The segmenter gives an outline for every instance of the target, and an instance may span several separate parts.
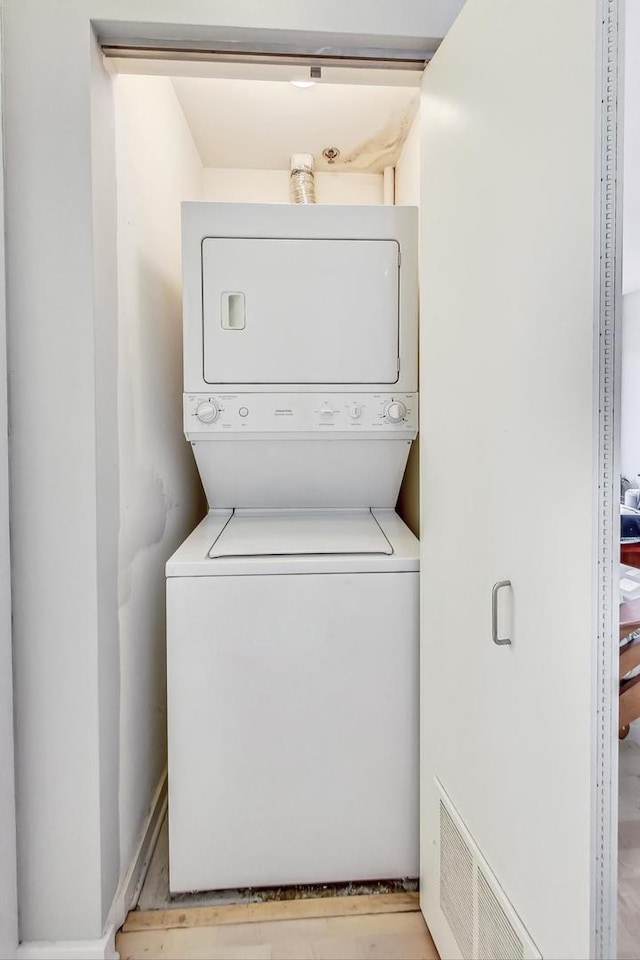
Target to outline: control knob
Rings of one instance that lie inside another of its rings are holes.
[[[399,400],[392,400],[385,405],[383,415],[388,422],[395,423],[400,423],[405,419],[407,412],[406,404]]]
[[[219,415],[219,407],[215,400],[208,400],[210,401],[201,402],[196,409],[196,417],[203,423],[211,423],[215,421]]]
[[[360,403],[354,403],[349,406],[348,411],[350,418],[355,420],[360,418],[362,414],[363,407]]]
[[[334,411],[330,405],[324,404],[320,409],[320,414],[321,418],[326,420],[331,419],[334,415]]]

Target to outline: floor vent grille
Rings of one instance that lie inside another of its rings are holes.
[[[477,872],[478,894],[478,960],[524,960],[524,953],[523,944],[479,866]]]
[[[440,905],[462,954],[464,960],[471,960],[473,947],[473,917],[474,911],[473,876],[474,866],[472,853],[441,800],[440,807]]]
[[[436,778],[440,799],[440,907],[458,947],[463,960],[540,960],[541,956],[509,901],[480,853],[469,832]]]

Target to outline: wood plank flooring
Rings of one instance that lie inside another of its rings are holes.
[[[215,901],[203,895],[200,906],[171,902],[168,892],[168,856],[165,825],[139,904],[142,909],[131,912],[116,942],[122,960],[153,960],[157,958],[183,960],[322,960],[437,960],[438,955],[417,905],[417,896],[411,892],[365,896],[319,898],[312,900],[241,902],[225,903],[224,897]],[[640,721],[633,723],[628,738],[620,743],[618,915],[618,960],[640,960]]]
[[[123,927],[123,932],[139,932],[145,930],[233,924],[323,918],[341,916],[359,916],[377,914],[415,912],[419,910],[419,895],[415,893],[399,893],[281,900],[200,907],[180,910],[137,910],[130,912]]]
[[[640,960],[640,721],[633,722],[628,737],[620,742],[619,793],[619,830],[618,839],[619,853],[618,876],[618,960]]]
[[[419,911],[354,915],[330,915],[343,909],[348,897],[316,899],[313,903],[323,905],[324,915],[298,919],[267,919],[276,916],[278,907],[290,907],[305,901],[238,905],[216,908],[218,912],[233,909],[235,919],[239,910],[252,911],[251,922],[221,922],[208,926],[189,924],[189,911],[168,911],[176,920],[183,914],[182,925],[151,929],[123,929],[116,939],[116,947],[122,960],[247,960],[371,960],[438,960],[438,954]],[[267,908],[263,913],[265,920],[256,918],[256,909]]]
[[[168,880],[168,837],[166,821],[162,827],[140,895],[137,909],[130,912],[115,942],[122,960],[201,960],[365,960],[437,960],[438,955],[420,912],[416,882],[343,885],[339,888],[283,888],[279,890],[233,890],[170,896]]]

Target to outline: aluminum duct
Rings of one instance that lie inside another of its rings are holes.
[[[312,154],[293,154],[290,159],[290,189],[292,202],[305,204],[316,203],[314,175],[314,160]]]

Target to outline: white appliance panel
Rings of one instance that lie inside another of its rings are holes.
[[[355,389],[415,391],[417,387],[417,213],[416,207],[363,205],[236,204],[192,202],[182,204],[184,391],[201,392],[230,383],[238,392],[260,392],[270,383],[312,392],[322,389]]]
[[[210,508],[343,508],[395,507],[412,439],[416,436],[418,420],[418,399],[415,394],[271,393],[230,393],[184,394],[184,432],[190,440]]]
[[[200,439],[222,435],[234,435],[240,438],[254,434],[278,434],[289,433],[350,438],[371,434],[388,438],[397,437],[415,438],[418,424],[418,398],[417,394],[393,393],[285,393],[275,392],[255,394],[229,392],[222,393],[185,394],[183,400],[185,434],[190,439]]]
[[[252,555],[210,558],[208,554],[230,520],[248,514],[255,516],[259,513],[275,519],[291,512],[299,516],[301,511],[280,510],[250,511],[223,509],[214,509],[209,512],[167,562],[166,577],[200,577],[308,574],[416,572],[419,568],[419,542],[393,509],[373,510],[373,516],[392,548],[391,554],[339,552],[341,545],[355,546],[354,510],[307,511],[316,517],[315,523],[321,524],[323,515],[331,532],[331,545],[338,549],[333,553],[311,554],[303,552],[273,555]],[[342,531],[338,542],[337,529]]]
[[[291,439],[266,435],[259,439],[227,438],[206,439],[201,442],[192,442],[192,448],[210,508],[382,508],[393,508],[396,504],[411,444],[411,440],[395,439]]]
[[[167,580],[170,883],[172,891],[415,876],[418,868],[417,787],[418,714],[418,573],[232,577],[180,577]]]
[[[343,554],[360,555],[392,555],[393,549],[382,528],[371,511],[319,511],[305,510],[255,511],[236,511],[224,527],[208,552],[208,558]]]
[[[202,242],[204,381],[211,384],[234,383],[276,384],[299,383],[396,383],[398,378],[399,328],[399,244],[393,240],[208,238]]]

